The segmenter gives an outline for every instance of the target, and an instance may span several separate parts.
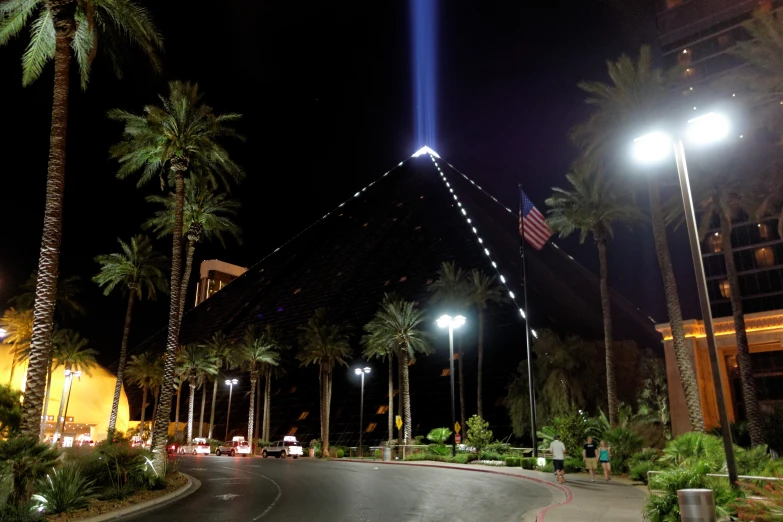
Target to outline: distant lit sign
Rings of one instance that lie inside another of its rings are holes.
[[[47,415],[46,420],[48,421],[52,421],[54,420],[54,416],[52,415]]]
[[[73,423],[74,421],[74,417],[72,416],[66,418],[66,421],[69,422]]]

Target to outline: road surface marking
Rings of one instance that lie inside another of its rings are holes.
[[[265,475],[248,471],[245,471],[241,469],[232,468],[225,466],[220,466],[226,469],[230,469],[234,471],[238,471],[249,474],[259,476],[272,483],[276,487],[278,492],[276,497],[272,503],[259,515],[251,520],[253,522],[259,520],[268,514],[271,510],[278,502],[282,496],[282,490],[278,483],[273,480]]]
[[[238,494],[228,493],[230,494],[218,495],[215,497],[221,500],[231,500],[237,497],[242,496]]]

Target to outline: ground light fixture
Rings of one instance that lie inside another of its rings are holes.
[[[226,432],[224,440],[228,441],[229,424],[233,386],[238,384],[238,379],[226,379],[225,382],[226,385],[229,386],[229,400],[227,413],[226,426]]]
[[[454,317],[444,314],[437,319],[436,324],[441,328],[448,328],[449,332],[449,345],[450,355],[449,360],[451,392],[451,415],[452,425],[455,430],[455,434],[452,440],[452,456],[456,456],[456,428],[455,405],[455,393],[453,355],[453,345],[454,347],[453,333],[454,329],[458,328],[464,325],[466,321],[465,316],[459,315]]]
[[[727,137],[732,127],[728,118],[718,113],[711,112],[689,120],[679,136],[674,136],[658,131],[649,133],[634,140],[632,146],[632,154],[637,161],[643,163],[657,163],[667,159],[673,150],[677,168],[684,207],[684,213],[687,226],[698,292],[715,391],[730,484],[736,487],[737,479],[737,471],[732,440],[720,374],[712,314],[711,312],[699,237],[690,185],[683,139],[694,145],[705,145],[717,143]]]
[[[360,416],[359,439],[359,458],[363,458],[363,433],[364,429],[363,420],[363,410],[364,382],[365,374],[369,374],[371,371],[371,367],[366,367],[362,368],[355,368],[354,371],[355,374],[361,376],[361,384],[360,407]]]

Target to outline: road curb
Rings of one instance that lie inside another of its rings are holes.
[[[139,504],[135,504],[130,506],[91,517],[78,520],[81,522],[102,522],[110,520],[118,520],[132,515],[136,515],[150,509],[159,507],[165,504],[179,500],[191,494],[201,487],[201,482],[196,478],[184,473],[180,472],[180,474],[187,478],[188,482],[178,489],[167,494]]]
[[[568,504],[573,500],[573,493],[569,488],[560,484],[555,484],[542,479],[490,469],[492,468],[480,469],[472,467],[454,466],[448,466],[436,464],[426,464],[426,465],[395,461],[388,462],[378,461],[370,461],[355,459],[333,459],[339,461],[373,464],[393,465],[404,466],[461,470],[483,473],[497,474],[534,482],[554,489],[564,494],[565,498],[562,502],[554,503],[539,510],[536,514],[536,522],[545,522],[545,514],[551,509]]]

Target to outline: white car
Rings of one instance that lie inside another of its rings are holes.
[[[285,436],[283,441],[278,441],[263,448],[262,455],[265,459],[269,456],[273,456],[277,458],[290,456],[296,459],[303,454],[303,449],[294,436]]]
[[[208,455],[211,453],[211,448],[206,439],[204,438],[193,438],[191,444],[182,445],[176,451],[181,454]]]
[[[238,455],[251,455],[251,448],[247,441],[245,441],[244,437],[234,437],[232,441],[219,445],[215,452],[215,456],[219,456],[223,454],[227,454],[232,457]]]

